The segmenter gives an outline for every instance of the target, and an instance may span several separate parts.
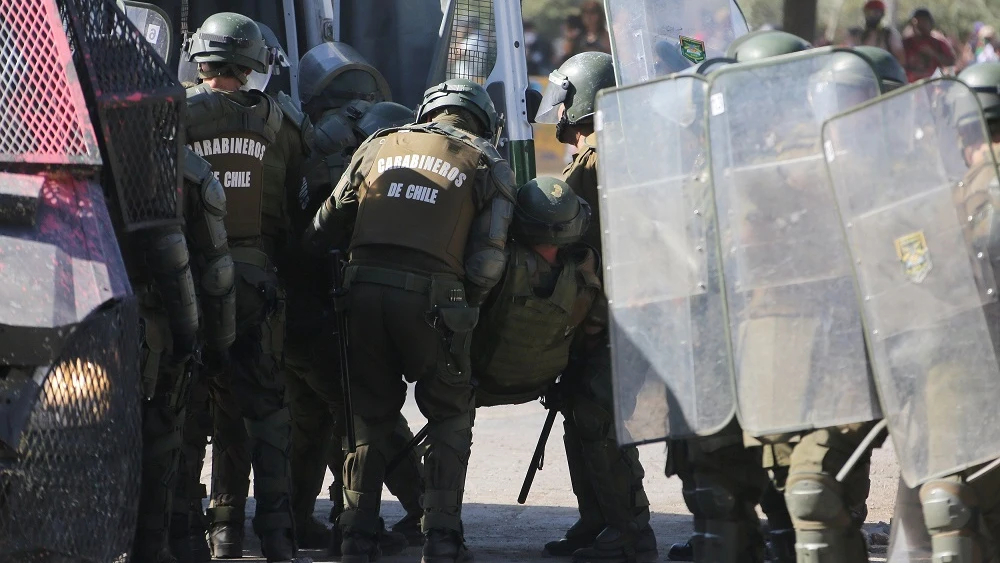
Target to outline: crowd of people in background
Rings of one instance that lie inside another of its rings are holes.
[[[886,4],[881,0],[870,0],[863,6],[863,26],[848,28],[830,41],[822,31],[813,43],[818,46],[828,44],[847,46],[867,45],[880,47],[892,53],[903,65],[911,82],[932,76],[937,72],[948,75],[956,74],[969,65],[979,62],[1000,61],[1000,48],[994,27],[977,21],[971,29],[959,35],[947,35],[937,27],[932,13],[926,7],[915,10],[899,29],[887,18]],[[611,44],[602,3],[595,0],[586,0],[580,4],[578,12],[567,17],[561,27],[561,36],[554,38],[541,36],[532,22],[525,22],[524,26],[528,71],[532,76],[544,76],[572,56],[585,51],[598,51],[610,53]]]

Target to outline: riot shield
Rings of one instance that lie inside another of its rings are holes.
[[[128,0],[124,2],[126,9],[126,14],[129,19],[143,35],[147,41],[164,62],[168,60],[173,48],[172,28],[165,11],[158,7],[147,3]]]
[[[598,168],[602,195],[600,209],[603,228],[604,274],[609,310],[615,406],[619,444],[627,444],[714,434],[732,420],[734,405],[727,329],[720,271],[718,232],[707,166],[707,139],[702,110],[708,83],[693,74],[603,91],[598,98],[597,130],[603,165]]]
[[[677,72],[710,58],[723,57],[729,44],[738,37],[747,33],[748,27],[741,11],[733,0],[605,0],[617,76],[619,85],[628,85]]]
[[[723,263],[735,370],[737,411],[744,430],[756,436],[806,430],[877,419],[880,414],[866,359],[860,312],[855,297],[849,255],[830,186],[826,178],[820,140],[820,125],[827,116],[878,95],[878,78],[868,62],[855,53],[824,49],[752,63],[727,66],[713,73],[709,93],[709,126],[713,177],[723,250]]]
[[[998,304],[993,262],[1000,256],[994,207],[1000,185],[984,119],[974,93],[959,81],[943,79],[916,85],[828,121],[823,134],[829,170],[854,263],[867,336],[880,397],[906,484],[912,487],[934,477],[956,473],[968,467],[1000,457],[1000,377],[996,347]]]

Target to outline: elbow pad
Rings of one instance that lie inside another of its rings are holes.
[[[502,250],[491,247],[486,247],[469,255],[466,261],[466,281],[479,287],[488,290],[495,286],[500,280],[504,272],[506,256]]]
[[[178,226],[159,230],[150,237],[146,255],[146,260],[158,291],[161,295],[174,337],[174,355],[181,356],[193,352],[196,334],[199,326],[195,287],[191,270],[187,241]]]
[[[191,218],[190,222],[198,226],[195,231],[205,231],[196,233],[196,238],[208,240],[198,242],[207,242],[214,249],[219,249],[227,242],[228,236],[224,223],[224,219],[227,213],[226,200],[224,189],[214,174],[209,163],[191,151],[186,149],[185,160],[185,180],[197,186],[200,203],[200,209],[195,210],[201,216]]]

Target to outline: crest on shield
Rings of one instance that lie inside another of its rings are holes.
[[[929,250],[924,233],[919,231],[895,239],[895,249],[907,276],[912,282],[918,284],[925,280],[933,266]]]

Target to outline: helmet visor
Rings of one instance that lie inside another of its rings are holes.
[[[545,123],[554,124],[559,122],[559,108],[565,102],[570,86],[570,81],[566,76],[557,71],[553,71],[549,76],[549,81],[542,98],[535,120],[538,123]]]

